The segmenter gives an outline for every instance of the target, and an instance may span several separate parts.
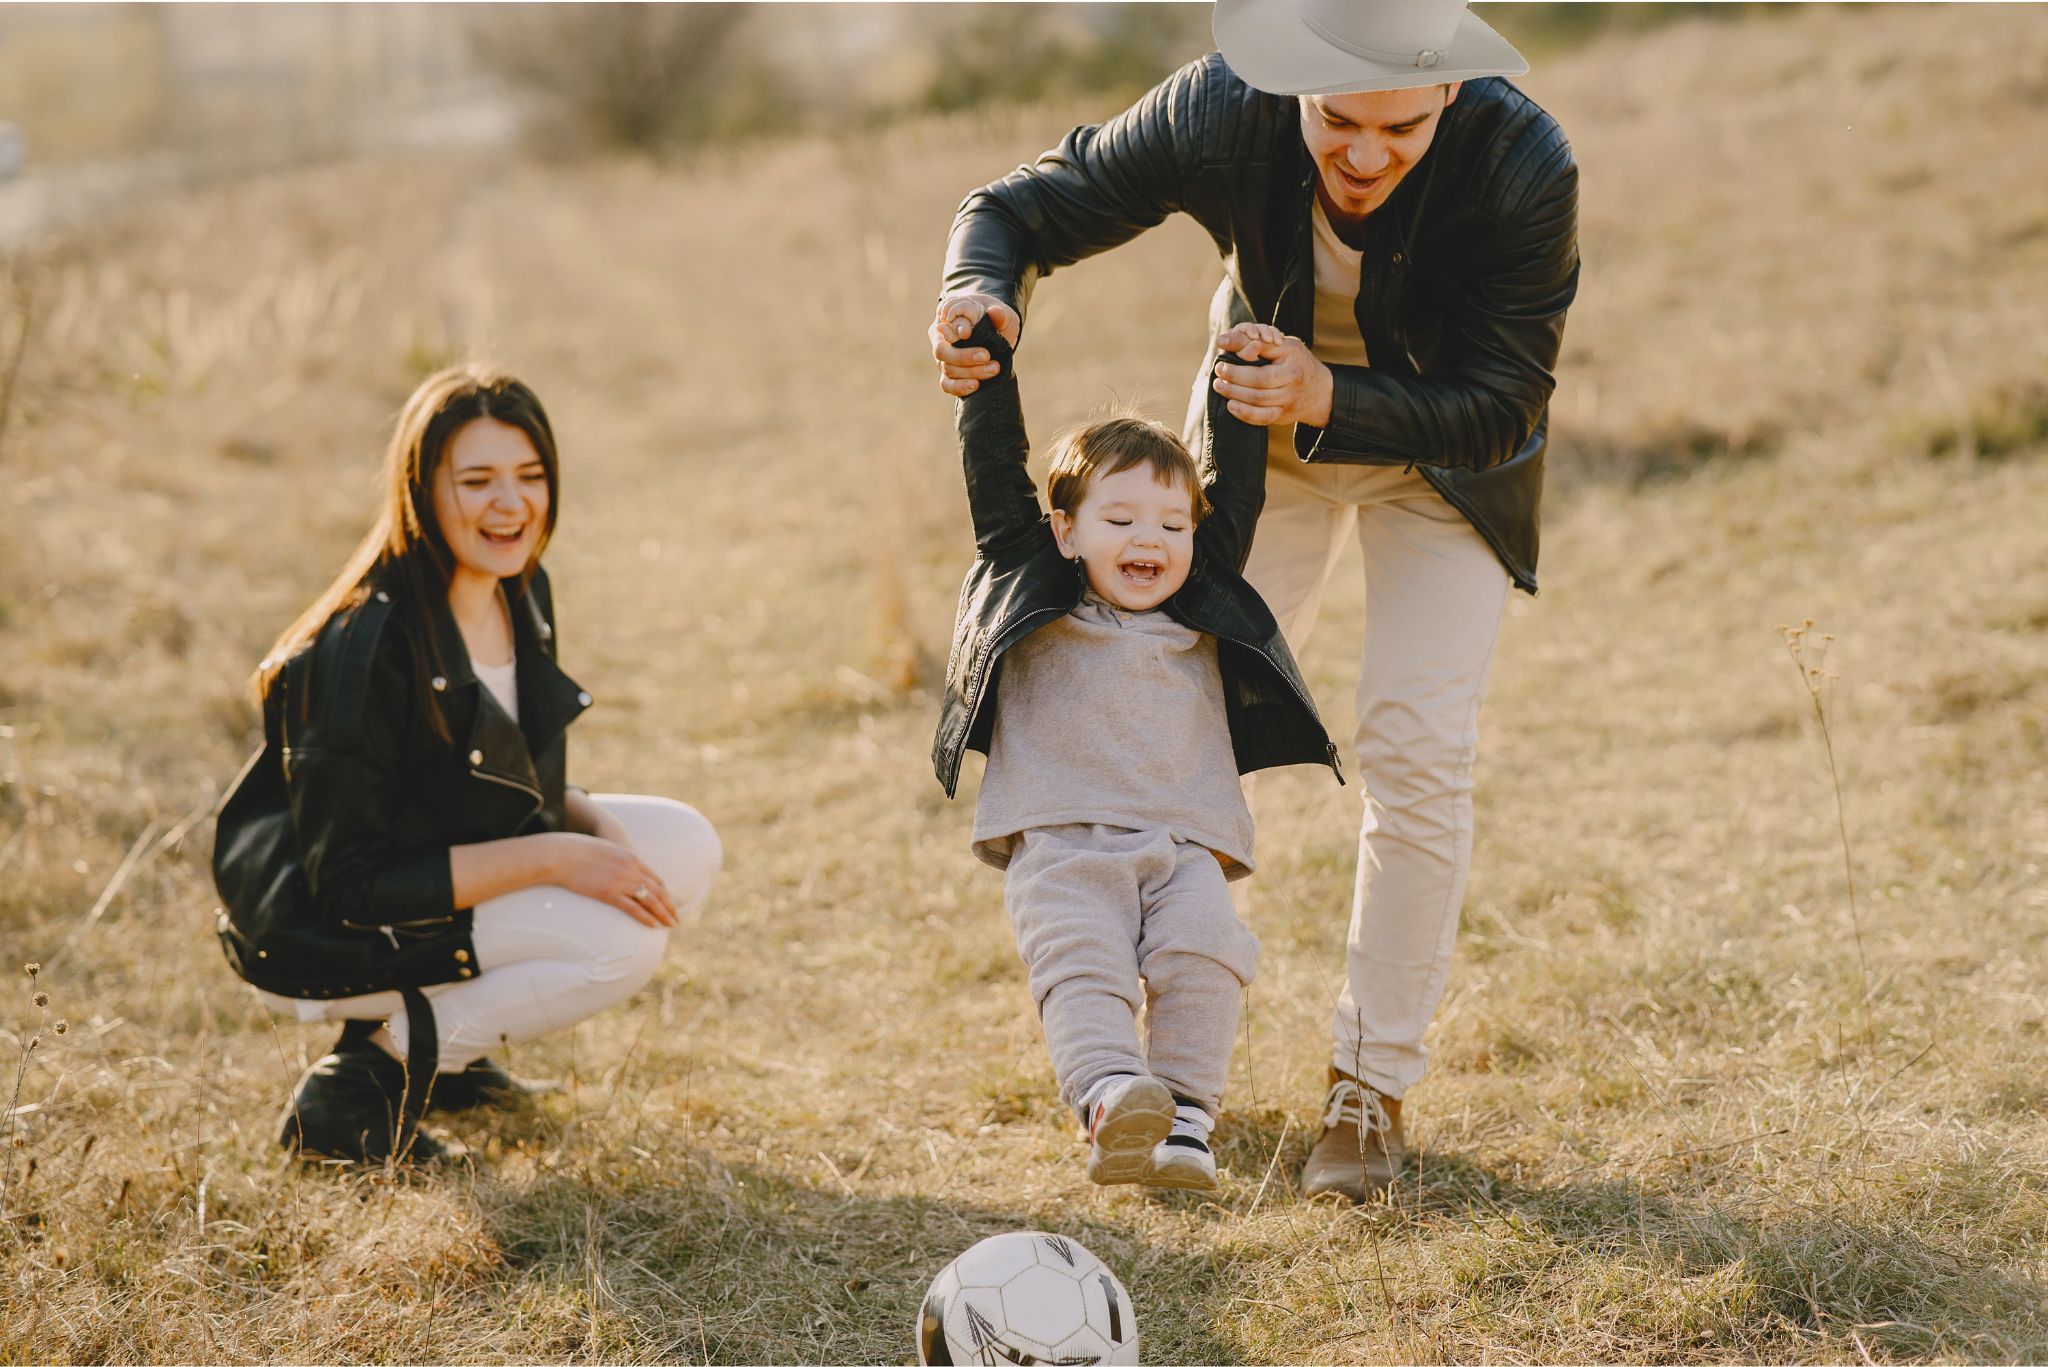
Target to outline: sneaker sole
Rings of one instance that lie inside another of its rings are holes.
[[[1153,1170],[1152,1151],[1170,1134],[1175,1114],[1175,1103],[1167,1086],[1149,1077],[1131,1086],[1096,1128],[1087,1167],[1088,1179],[1099,1185],[1142,1183]]]
[[[1197,1164],[1187,1163],[1155,1164],[1143,1181],[1148,1187],[1179,1190],[1213,1191],[1220,1190],[1220,1183],[1215,1175]]]

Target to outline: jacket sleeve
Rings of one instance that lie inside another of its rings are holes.
[[[957,401],[957,430],[978,555],[987,560],[1001,560],[1016,546],[1028,543],[1034,551],[1044,515],[1027,468],[1029,444],[1023,421],[1012,349],[987,318],[982,318],[967,341],[986,350],[1002,370],[996,378],[982,381],[975,391]]]
[[[380,658],[372,662],[370,681],[357,716],[306,716],[306,745],[288,745],[283,766],[302,867],[317,912],[327,920],[359,927],[448,921],[456,912],[448,847],[406,848],[395,837],[405,787],[401,761],[406,733],[417,706],[409,676],[393,662]],[[341,690],[324,690],[324,701],[340,706]]]
[[[1210,385],[1207,390],[1204,416],[1203,453],[1210,511],[1196,530],[1197,549],[1241,573],[1248,559],[1257,522],[1263,509],[1268,429],[1245,423],[1229,412],[1226,400]],[[1267,359],[1249,361],[1219,352],[1212,358],[1208,376],[1213,379],[1216,365],[1226,359],[1235,365],[1263,366],[1271,363]]]
[[[955,215],[942,279],[944,293],[973,292],[995,296],[1024,314],[1037,277],[1127,242],[1183,206],[1192,155],[1185,130],[1199,126],[1196,110],[1203,100],[1202,61],[1178,70],[1123,113],[1103,124],[1076,127],[1053,149],[1009,175],[968,195]]]
[[[1576,239],[1577,178],[1568,147],[1560,145],[1553,154],[1557,162],[1532,179],[1531,192],[1504,217],[1490,254],[1444,317],[1439,366],[1424,376],[1401,376],[1370,367],[1335,366],[1330,426],[1297,428],[1296,449],[1303,459],[1317,462],[1430,465],[1481,470],[1506,462],[1523,449],[1542,418],[1551,393],[1567,308],[1575,296],[1580,264]]]

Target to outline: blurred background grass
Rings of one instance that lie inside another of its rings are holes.
[[[168,152],[195,159],[322,156],[406,139],[433,141],[461,136],[450,117],[467,114],[469,135],[519,122],[558,150],[624,149],[671,154],[731,139],[1071,97],[1130,98],[1167,70],[1209,49],[1207,4],[568,5],[185,5],[0,5],[0,117],[21,127],[41,164]],[[1533,3],[1475,7],[1531,56],[1548,57],[1599,36],[1692,21],[1740,22],[1766,16],[1773,6],[1749,3],[1597,4]]]

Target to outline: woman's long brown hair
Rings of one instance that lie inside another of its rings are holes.
[[[389,585],[396,619],[411,648],[422,709],[437,734],[447,740],[450,733],[429,678],[446,673],[433,626],[432,605],[445,597],[456,564],[434,511],[433,484],[452,437],[471,421],[486,417],[519,429],[527,436],[545,468],[549,499],[544,527],[518,584],[522,593],[555,527],[560,494],[557,451],[550,423],[537,396],[523,383],[493,366],[474,362],[442,370],[424,380],[402,409],[383,462],[379,516],[337,576],[275,641],[252,679],[258,704],[267,696],[286,660],[310,644],[334,615],[359,605],[375,585]]]

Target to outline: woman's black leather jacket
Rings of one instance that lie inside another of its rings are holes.
[[[1443,115],[1430,149],[1367,221],[1355,314],[1371,365],[1336,367],[1329,427],[1296,427],[1296,454],[1309,461],[1413,466],[1484,535],[1519,588],[1534,592],[1547,413],[1564,321],[1578,282],[1576,164],[1556,121],[1507,80],[1467,80]],[[1056,149],[965,198],[952,228],[944,290],[990,294],[1024,311],[1037,277],[1125,242],[1179,211],[1207,230],[1224,262],[1225,278],[1212,306],[1212,328],[1263,320],[1312,342],[1314,290],[1311,208],[1315,171],[1301,136],[1299,101],[1253,90],[1214,53],[1182,68],[1116,119],[1074,129]]]
[[[1085,571],[1062,556],[1026,468],[1029,450],[1010,347],[984,318],[970,338],[1001,364],[1001,373],[958,402],[957,422],[978,555],[962,586],[933,756],[935,771],[948,796],[954,795],[965,749],[987,752],[995,718],[994,695],[1003,653],[1031,632],[1072,610],[1080,601]],[[1187,582],[1162,606],[1177,622],[1214,636],[1233,748],[1239,772],[1299,763],[1327,764],[1341,777],[1336,752],[1271,611],[1241,575],[1264,498],[1266,432],[1238,421],[1211,390],[1201,452],[1212,511],[1197,527],[1193,562]]]
[[[544,572],[537,570],[524,591],[504,580],[513,626],[520,721],[514,722],[476,677],[445,598],[428,605],[440,673],[429,677],[454,741],[442,740],[423,711],[412,649],[395,615],[397,583],[371,583],[358,602],[335,613],[311,644],[287,660],[265,699],[263,745],[238,776],[217,822],[213,875],[223,902],[217,929],[230,964],[249,983],[287,997],[330,998],[458,980],[477,972],[469,911],[455,904],[449,855],[451,845],[563,829],[566,728],[592,701],[556,664],[551,593]]]

